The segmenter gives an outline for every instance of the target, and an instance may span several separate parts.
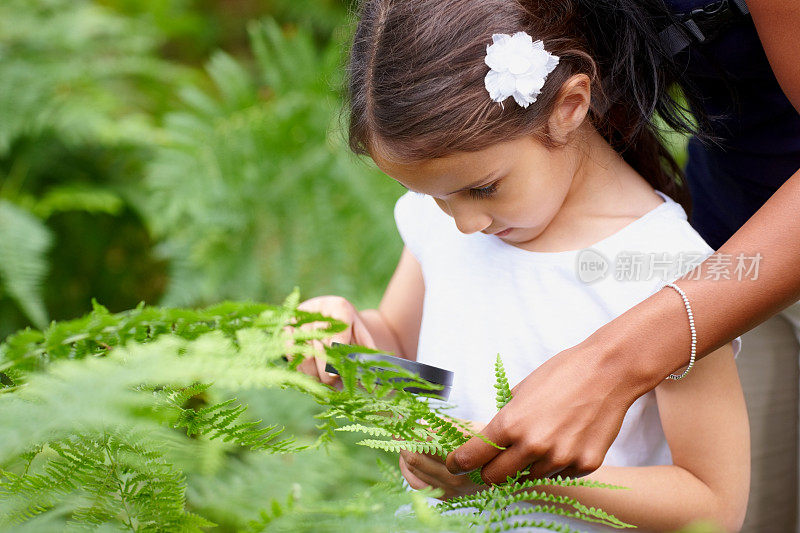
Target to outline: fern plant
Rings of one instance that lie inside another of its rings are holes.
[[[43,222],[28,212],[7,201],[0,199],[0,255],[3,259],[0,263],[0,298],[5,293],[17,303],[32,323],[40,328],[47,324],[47,315],[41,293],[41,287],[48,268],[46,256],[52,242],[52,234]]]
[[[53,323],[46,331],[24,330],[0,346],[0,419],[0,526],[18,527],[57,513],[76,525],[117,525],[135,531],[164,530],[202,530],[214,523],[193,509],[187,497],[186,457],[223,457],[213,450],[226,449],[228,454],[304,456],[320,445],[335,446],[341,435],[360,434],[368,437],[357,442],[363,447],[395,452],[402,449],[445,456],[472,435],[467,428],[447,415],[446,408],[403,390],[410,384],[425,388],[434,387],[400,368],[375,368],[347,357],[348,347],[329,348],[326,354],[342,375],[342,390],[325,387],[294,370],[304,357],[317,355],[306,341],[328,337],[345,325],[320,315],[296,310],[300,295],[295,291],[282,306],[227,302],[204,310],[140,308],[113,315],[96,303],[93,313],[76,321]],[[306,502],[290,491],[283,500],[274,499],[247,523],[251,530],[279,528],[280,524],[343,524],[369,518],[386,522],[454,530],[453,525],[504,528],[531,522],[531,513],[541,512],[625,526],[614,517],[570,499],[536,492],[543,485],[615,488],[586,480],[525,480],[523,473],[506,483],[429,509],[424,503],[436,491],[420,495],[374,485],[357,499]],[[312,398],[321,408],[317,438],[288,435],[284,426],[247,418],[248,407],[230,393],[266,388],[290,389]],[[287,331],[287,327],[326,320],[327,328]],[[405,504],[414,512],[398,515],[396,510]],[[451,513],[466,508],[476,511],[465,515]],[[515,505],[522,501],[538,503],[524,508]]]
[[[358,304],[377,300],[391,273],[402,245],[392,222],[392,207],[402,188],[348,153],[339,119],[342,68],[347,35],[339,35],[319,48],[307,27],[283,28],[271,18],[248,26],[254,60],[252,65],[221,52],[212,56],[205,69],[213,87],[209,90],[186,84],[179,93],[183,107],[167,114],[161,142],[146,170],[146,196],[137,204],[159,244],[159,254],[169,262],[169,284],[163,301],[164,305],[200,305],[228,298],[274,300],[299,285],[314,293],[340,293]]]
[[[45,328],[50,317],[45,305],[49,263],[55,260],[60,273],[75,267],[58,264],[62,248],[53,245],[56,237],[70,231],[78,232],[83,256],[88,250],[83,244],[99,237],[91,224],[78,228],[50,218],[64,212],[119,215],[127,204],[126,197],[136,179],[137,151],[153,144],[157,117],[174,83],[193,78],[189,70],[156,57],[162,38],[145,21],[121,16],[92,0],[3,0],[0,7],[0,171],[0,339],[22,324]],[[68,307],[61,296],[59,310]],[[63,248],[73,243],[60,242]]]

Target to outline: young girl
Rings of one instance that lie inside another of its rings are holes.
[[[648,114],[657,108],[671,122],[677,121],[665,86],[669,70],[647,24],[651,12],[635,7],[620,11],[616,57],[587,23],[581,2],[564,0],[366,0],[363,4],[349,64],[350,146],[357,153],[369,155],[381,170],[410,190],[396,203],[395,216],[405,247],[378,309],[358,311],[342,297],[316,297],[300,306],[353,324],[331,340],[366,345],[455,371],[451,400],[457,417],[485,424],[495,414],[492,365],[497,352],[502,355],[511,384],[519,382],[551,356],[578,343],[605,324],[684,273],[712,250],[688,224],[676,166],[655,136]],[[681,380],[669,380],[634,402],[605,458],[586,457],[581,471],[561,471],[568,476],[595,470],[588,478],[631,488],[625,491],[560,487],[550,492],[569,495],[647,530],[675,530],[697,519],[710,519],[731,532],[742,527],[749,486],[749,425],[734,360],[739,345],[736,341],[699,360]],[[442,487],[447,498],[480,489],[465,476],[454,476],[434,457],[403,453],[399,466],[411,487]],[[305,360],[300,368],[328,384],[336,378],[324,372],[324,360]],[[645,58],[636,78],[615,76],[616,66]],[[689,319],[685,329],[673,334],[686,339],[688,363],[690,351]],[[590,415],[592,405],[576,406],[576,413]],[[583,530],[600,530],[586,523],[571,523]],[[554,474],[532,470],[534,478]],[[576,443],[594,436],[575,435]]]

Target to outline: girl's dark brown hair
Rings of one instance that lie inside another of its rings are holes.
[[[349,106],[349,144],[354,153],[369,155],[379,146],[382,155],[412,162],[483,149],[496,143],[532,134],[551,147],[546,124],[563,83],[574,74],[585,73],[592,79],[592,105],[588,117],[603,137],[655,188],[671,196],[689,211],[688,195],[681,170],[662,143],[653,116],[656,112],[666,124],[681,132],[696,132],[684,106],[667,90],[676,77],[674,65],[658,39],[658,29],[671,19],[660,0],[362,0],[347,71],[347,94]],[[490,99],[484,85],[486,47],[494,33],[512,34],[524,30],[561,59],[557,67],[548,77],[536,102],[525,109],[508,99],[502,107]]]

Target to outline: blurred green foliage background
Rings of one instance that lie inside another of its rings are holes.
[[[90,310],[93,296],[115,312],[135,306],[139,301],[164,305],[202,305],[228,298],[277,302],[299,284],[304,298],[327,293],[343,295],[362,307],[376,305],[399,255],[401,244],[393,225],[392,205],[403,190],[368,161],[358,160],[346,149],[341,99],[343,70],[352,23],[345,0],[6,0],[0,4],[0,339],[20,328],[78,316]]]

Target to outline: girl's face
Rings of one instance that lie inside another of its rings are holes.
[[[531,135],[500,143],[476,152],[461,152],[444,157],[411,164],[391,162],[377,157],[372,157],[380,169],[410,190],[432,196],[443,211],[453,218],[459,230],[467,235],[477,231],[494,235],[506,242],[522,248],[542,234],[561,209],[567,205],[565,201],[576,188],[580,179],[580,157],[568,145],[558,148],[547,148]]]

